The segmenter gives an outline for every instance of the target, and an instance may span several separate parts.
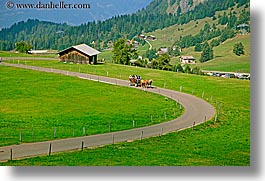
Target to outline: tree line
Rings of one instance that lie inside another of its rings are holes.
[[[60,50],[75,44],[85,43],[100,50],[106,48],[109,41],[113,42],[121,38],[131,39],[143,32],[150,32],[177,24],[185,24],[192,20],[202,19],[206,17],[213,17],[216,11],[225,10],[235,5],[241,6],[249,3],[249,0],[209,0],[196,6],[194,9],[185,13],[181,13],[181,9],[178,8],[175,13],[167,13],[167,8],[175,3],[179,3],[179,0],[171,0],[169,4],[167,0],[154,0],[145,8],[129,15],[119,15],[104,21],[97,21],[85,23],[79,26],[70,26],[66,24],[59,24],[36,20],[29,20],[17,23],[9,28],[5,28],[0,31],[0,50],[11,50],[15,48],[15,43],[24,41],[33,46],[34,49],[51,49]],[[216,30],[216,34],[221,33]],[[184,38],[181,39],[184,43]],[[190,0],[189,3],[193,3]]]
[[[236,34],[237,29],[236,27],[241,24],[245,23],[249,23],[250,19],[250,12],[244,9],[240,13],[239,18],[235,17],[236,13],[235,11],[231,11],[228,17],[224,11],[223,16],[219,16],[218,18],[218,24],[217,24],[213,24],[212,26],[207,22],[205,23],[204,28],[200,30],[198,34],[194,35],[189,35],[181,37],[180,36],[180,40],[176,41],[175,45],[180,47],[183,48],[187,48],[193,46],[195,46],[195,51],[198,50],[202,43],[206,41],[212,40],[210,44],[211,44],[212,47],[216,46],[230,38],[234,37]],[[225,25],[225,28],[221,29],[216,27],[219,23],[219,25]],[[246,28],[247,32],[250,32],[249,28]],[[220,37],[217,39],[213,39],[217,37]],[[215,19],[215,16],[212,18]]]

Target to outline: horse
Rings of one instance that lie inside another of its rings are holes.
[[[136,86],[136,87],[141,83],[139,82],[140,80],[134,77],[129,77],[130,84],[128,85],[132,86]]]
[[[140,82],[140,86],[146,88],[147,88],[147,80],[141,80]]]
[[[129,78],[130,84],[130,85],[134,85],[136,82],[136,78],[132,77]]]
[[[153,81],[152,79],[148,80],[141,80],[140,83],[141,87],[147,88],[152,86],[151,85]]]
[[[148,80],[146,80],[147,82],[147,86],[149,87],[153,87],[150,85],[154,82],[153,81],[152,79]]]

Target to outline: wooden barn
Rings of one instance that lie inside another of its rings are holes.
[[[101,53],[95,49],[85,44],[81,44],[79,45],[73,46],[59,52],[58,51],[59,57],[61,62],[68,62],[84,64],[93,64],[97,63],[97,55]]]

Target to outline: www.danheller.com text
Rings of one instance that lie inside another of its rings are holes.
[[[9,1],[6,3],[6,7],[10,9],[14,8],[21,9],[90,9],[90,4],[76,4],[66,3],[63,1],[58,2],[56,3],[52,1],[51,1],[47,3],[42,3],[40,0],[39,2],[34,4],[28,3],[15,3],[11,1]]]

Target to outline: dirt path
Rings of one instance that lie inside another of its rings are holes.
[[[151,43],[147,40],[145,40],[149,45],[149,50],[152,50],[153,47]]]
[[[12,154],[12,159],[18,159],[40,155],[46,155],[50,152],[53,153],[79,149],[84,148],[101,146],[121,142],[137,140],[160,135],[179,130],[188,128],[203,123],[208,120],[212,119],[215,114],[215,110],[213,106],[203,100],[191,95],[171,90],[160,88],[149,88],[144,91],[156,93],[173,99],[178,102],[184,107],[185,111],[182,116],[171,121],[146,127],[139,128],[128,130],[88,136],[82,137],[48,141],[42,142],[30,143],[0,147],[0,161],[10,160]],[[13,64],[2,63],[2,65],[28,69],[46,72],[50,72],[78,77],[84,79],[122,86],[134,88],[130,86],[128,81],[112,78],[68,71],[55,69],[30,66]],[[136,88],[143,90],[143,88]]]

